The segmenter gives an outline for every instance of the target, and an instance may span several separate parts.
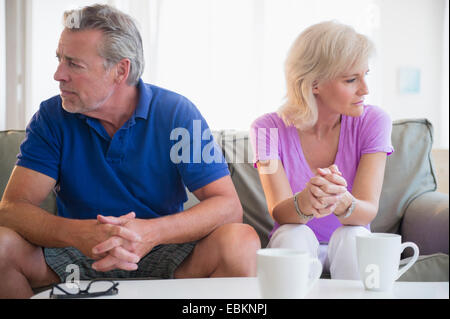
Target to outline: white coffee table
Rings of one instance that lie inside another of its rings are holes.
[[[261,299],[257,278],[210,278],[206,279],[184,279],[162,280],[129,280],[119,281],[119,293],[114,296],[107,296],[102,298],[137,299]],[[449,282],[395,282],[393,292],[370,292],[365,290],[361,281],[341,280],[319,279],[306,297],[308,299],[449,299]],[[49,298],[50,289],[31,297],[35,299],[44,299]],[[85,287],[86,283],[82,281],[80,286]]]

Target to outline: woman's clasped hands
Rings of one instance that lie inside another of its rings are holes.
[[[335,212],[337,208],[341,203],[343,197],[347,192],[347,183],[341,172],[339,170],[336,164],[334,164],[327,168],[318,168],[315,176],[310,179],[305,188],[307,199],[309,206],[307,211],[313,213],[315,218],[322,218]]]

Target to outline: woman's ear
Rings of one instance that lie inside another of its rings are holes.
[[[315,94],[319,93],[318,85],[318,81],[316,80],[315,80],[312,85],[312,90],[313,94]]]

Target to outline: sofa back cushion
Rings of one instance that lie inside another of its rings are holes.
[[[243,221],[253,226],[257,232],[261,241],[262,247],[266,246],[268,242],[268,235],[274,224],[273,219],[270,217],[257,169],[253,165],[253,154],[250,140],[247,131],[230,131],[223,132],[218,141],[224,153],[225,158],[229,164],[231,178],[238,194],[244,211]]]
[[[372,232],[384,232],[399,233],[400,223],[405,211],[411,202],[417,197],[427,192],[435,191],[437,187],[437,182],[433,164],[431,157],[431,152],[433,141],[433,128],[431,123],[425,119],[409,119],[394,121],[392,133],[392,143],[396,151],[387,158],[386,168],[378,213],[376,218],[371,225]]]
[[[19,152],[19,148],[20,144],[24,138],[24,131],[4,131],[0,133],[0,195],[2,195],[5,188],[9,179],[11,172],[17,159],[17,155]]]
[[[23,140],[25,136],[25,132],[22,130],[11,130],[9,131],[0,131],[0,198],[1,198],[15,164],[17,160],[17,156],[20,150],[20,145]],[[56,215],[57,209],[55,192],[51,192],[44,201],[40,206],[40,207],[49,212]]]

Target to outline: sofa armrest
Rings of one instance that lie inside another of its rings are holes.
[[[401,232],[403,242],[411,241],[417,244],[420,251],[420,255],[427,255],[437,253],[449,254],[449,195],[437,192],[428,192],[419,196],[410,203],[406,210],[403,218],[400,232]],[[407,257],[412,256],[412,250],[407,249],[402,256]]]

